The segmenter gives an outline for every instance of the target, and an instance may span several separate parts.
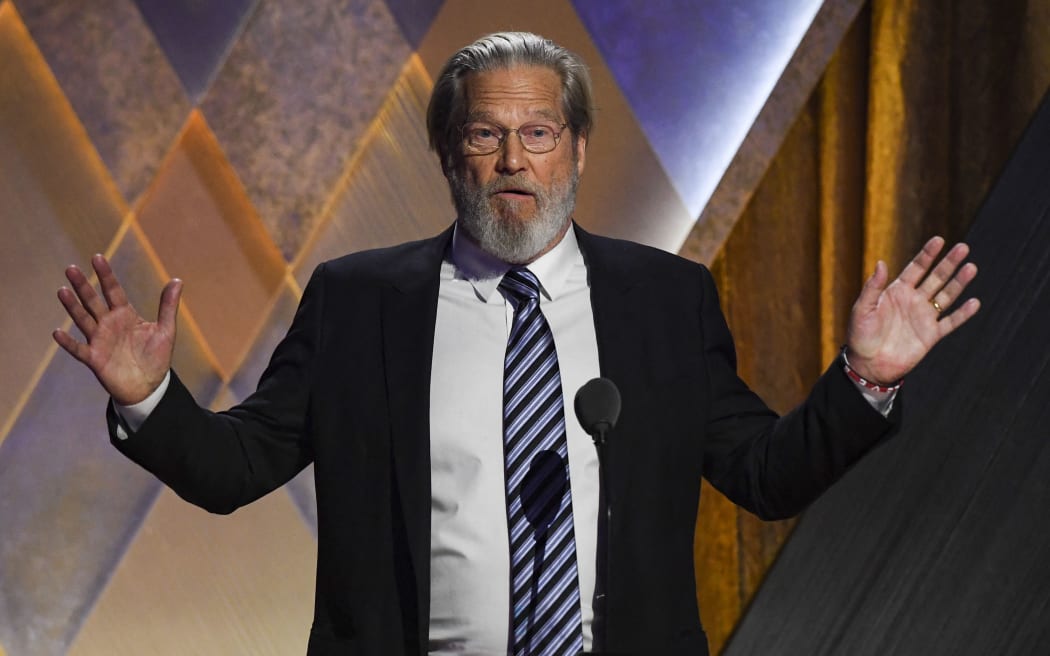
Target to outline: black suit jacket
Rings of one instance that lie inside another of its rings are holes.
[[[428,404],[431,367],[440,267],[452,233],[447,231],[436,238],[348,256],[319,265],[307,287],[290,330],[274,354],[255,394],[229,412],[213,413],[199,408],[176,377],[157,409],[131,439],[112,442],[190,502],[225,514],[275,489],[314,461],[318,516],[318,576],[309,654],[423,654],[426,650],[429,610],[430,486]],[[779,420],[736,376],[734,348],[708,270],[673,255],[628,242],[593,236],[576,228],[589,275],[601,373],[619,385],[624,403],[619,423],[609,436],[607,468],[616,511],[608,540],[614,569],[609,586],[608,648],[625,653],[707,653],[694,590],[693,541],[701,475],[743,507],[766,519],[795,515],[836,480],[894,426],[863,400],[837,365],[826,371],[802,406]]]

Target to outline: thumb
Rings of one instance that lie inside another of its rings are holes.
[[[173,335],[175,334],[177,316],[184,282],[177,278],[170,281],[164,288],[161,293],[157,321],[160,326]]]

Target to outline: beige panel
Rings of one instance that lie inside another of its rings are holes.
[[[251,654],[257,656],[305,653],[312,612],[316,544],[287,495],[280,490],[229,516],[215,516],[189,505],[165,488],[69,651],[72,656],[209,655]]]
[[[324,211],[322,226],[310,239],[301,258],[295,264],[295,275],[300,285],[305,285],[315,266],[322,261],[349,252],[390,245],[434,235],[452,223],[455,215],[446,182],[440,171],[436,157],[428,148],[425,126],[425,113],[432,82],[418,57],[412,56],[366,135],[359,155],[350,164]]]
[[[518,3],[494,3],[483,0],[457,0],[445,3],[417,50],[432,78],[436,77],[447,58],[457,49],[488,33],[504,30],[527,30],[541,34],[578,53],[589,65],[593,79],[597,111],[596,128],[588,144],[586,170],[580,187],[575,216],[582,226],[601,234],[630,239],[676,252],[694,222],[669,180],[602,57],[568,0],[545,0],[529,3],[527,12]],[[436,157],[431,164],[438,167]]]
[[[0,441],[13,420],[17,405],[42,366],[51,346],[50,333],[64,322],[65,314],[54,293],[65,281],[61,271],[71,262],[86,263],[92,253],[106,251],[118,228],[126,207],[73,112],[10,1],[0,5],[0,229],[0,259],[6,272],[0,291],[0,305],[7,312],[0,335],[0,356],[4,374],[0,382]]]
[[[144,319],[152,321],[156,319],[161,291],[166,281],[163,268],[137,224],[130,222],[129,228],[120,238],[110,258],[110,263],[119,278],[131,304]],[[192,311],[183,303],[178,313],[176,346],[173,355],[173,366],[186,386],[191,391],[198,402],[206,405],[212,400],[221,384],[221,372],[217,361],[200,331]]]
[[[194,111],[178,144],[164,164],[138,212],[138,220],[154,251],[168,274],[185,279],[184,303],[190,309],[226,376],[231,375],[258,329],[285,272],[284,260],[267,233],[223,153],[199,112]]]

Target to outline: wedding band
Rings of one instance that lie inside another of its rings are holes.
[[[931,298],[929,301],[932,306],[936,311],[939,314],[943,312],[943,309],[935,299],[936,298]]]

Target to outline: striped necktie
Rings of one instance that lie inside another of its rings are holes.
[[[511,625],[508,650],[515,656],[525,656],[578,654],[583,648],[582,625],[561,381],[552,332],[539,307],[539,284],[534,274],[526,269],[508,271],[498,287],[515,311],[506,353],[504,380],[504,444],[506,493],[511,556]]]

